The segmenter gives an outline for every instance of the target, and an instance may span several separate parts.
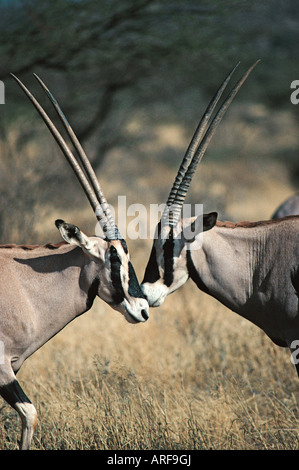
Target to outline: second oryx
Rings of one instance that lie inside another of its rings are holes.
[[[217,222],[217,213],[202,214],[195,218],[182,218],[182,208],[195,169],[204,154],[216,128],[236,93],[251,70],[239,81],[208,127],[208,125],[218,101],[232,74],[227,77],[210,103],[196,131],[184,157],[169,195],[161,220],[158,225],[150,256],[141,286],[150,306],[160,306],[167,296],[179,288],[191,277],[199,289],[215,298],[230,309],[258,326],[279,346],[289,347],[293,353],[299,343],[299,217],[294,216],[276,220],[253,222],[227,223]],[[299,375],[299,364],[293,361]]]

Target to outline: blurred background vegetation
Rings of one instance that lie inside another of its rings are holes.
[[[266,107],[270,113],[285,109],[297,120],[298,108],[290,103],[290,83],[299,77],[298,58],[299,30],[299,4],[291,0],[225,0],[172,0],[102,0],[98,2],[91,0],[1,0],[0,5],[0,79],[5,82],[6,105],[0,107],[0,149],[1,153],[0,194],[2,208],[0,215],[0,239],[4,241],[11,239],[24,242],[37,235],[34,226],[37,211],[52,199],[54,205],[63,195],[58,191],[62,183],[67,189],[67,179],[73,177],[56,156],[57,150],[35,111],[10,76],[11,71],[23,80],[35,94],[47,104],[32,74],[37,72],[55,94],[98,171],[112,148],[128,145],[131,150],[143,131],[143,125],[150,127],[148,116],[155,122],[183,125],[192,133],[207,99],[211,97],[219,83],[236,62],[241,61],[241,72],[259,58],[263,60],[255,70],[248,89],[242,89],[238,97],[239,101],[254,102]],[[283,155],[296,187],[299,173],[297,150],[292,147]],[[128,132],[128,122],[139,113],[141,125],[139,132]],[[167,162],[176,169],[178,160],[170,154]],[[244,117],[249,121],[259,118],[250,114]],[[155,158],[150,155],[139,158]]]

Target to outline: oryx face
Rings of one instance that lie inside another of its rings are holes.
[[[56,224],[63,238],[67,243],[79,246],[89,258],[87,273],[88,282],[93,286],[93,296],[97,295],[112,307],[123,314],[128,322],[133,323],[143,322],[147,320],[149,316],[148,309],[148,304],[142,292],[133,267],[130,261],[127,246],[124,240],[107,240],[100,237],[88,237],[76,226],[57,219]]]
[[[200,249],[201,243],[197,238],[203,231],[211,229],[215,225],[217,217],[217,213],[203,214],[197,218],[183,219],[174,227],[170,226],[164,226],[161,230],[161,222],[157,225],[156,236],[145,272],[144,278],[141,285],[142,290],[150,306],[156,307],[161,305],[167,296],[179,288],[188,280],[189,276],[186,255],[188,249],[190,249],[192,244],[194,249]]]
[[[164,301],[167,295],[179,288],[187,280],[188,276],[185,269],[184,256],[182,253],[184,246],[180,237],[176,237],[174,230],[169,227],[165,230],[160,231],[160,222],[157,228],[158,236],[154,240],[149,260],[145,272],[144,278],[141,287],[144,294],[147,299],[150,306],[160,306]]]
[[[145,322],[149,317],[148,308],[148,304],[140,287],[133,267],[130,260],[128,251],[125,240],[114,240],[107,243],[105,258],[105,267],[102,273],[102,282],[100,286],[98,295],[115,309],[123,314],[129,323]]]

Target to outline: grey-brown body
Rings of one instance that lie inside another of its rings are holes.
[[[299,284],[299,216],[281,219],[274,223],[224,224],[218,222],[215,227],[203,233],[203,242],[201,250],[190,251],[191,259],[199,277],[207,289],[207,293],[214,297],[230,309],[258,326],[276,343],[281,346],[290,346],[293,341],[299,339],[299,309],[298,304]]]
[[[0,311],[0,340],[5,344],[5,362],[17,373],[25,359],[39,348],[68,323],[85,309],[87,293],[80,286],[79,280],[82,276],[82,271],[84,254],[81,249],[64,244],[54,248],[38,247],[31,249],[25,249],[21,247],[9,248],[0,248],[0,260],[1,268],[7,275],[1,280],[0,289],[1,306]],[[77,252],[74,257],[74,249]]]
[[[234,223],[217,222],[214,226],[201,233],[201,246],[196,250],[191,246],[198,241],[188,243],[177,230],[173,239],[172,283],[165,284],[165,241],[160,237],[154,241],[154,256],[148,264],[141,286],[150,306],[160,306],[164,301],[166,296],[178,289],[191,277],[200,289],[218,300],[226,306],[258,326],[276,343],[282,346],[288,346],[299,337],[298,285],[299,279],[299,215],[279,220],[253,223],[248,222]],[[157,273],[156,277],[152,277],[153,271]]]
[[[160,306],[167,296],[183,285],[190,277],[200,289],[215,298],[230,309],[258,326],[279,346],[288,347],[293,351],[292,343],[299,340],[299,216],[291,216],[281,219],[252,223],[248,222],[230,223],[214,222],[214,226],[203,227],[203,233],[198,233],[195,241],[189,243],[184,237],[181,227],[192,223],[195,219],[183,220],[175,230],[172,239],[165,239],[161,236],[154,240],[152,252],[141,286],[150,306]],[[198,242],[197,237],[201,237],[200,247],[194,249],[192,245]],[[172,256],[172,260],[167,260],[166,256]],[[165,244],[169,246],[166,255]]]
[[[6,248],[0,247],[0,262],[1,268],[5,273],[0,284],[0,340],[4,345],[4,352],[5,362],[11,367],[14,372],[18,371],[25,359],[37,350],[75,318],[90,309],[94,300],[97,295],[115,308],[111,294],[113,287],[111,279],[109,262],[109,253],[107,254],[108,260],[106,264],[103,260],[92,256],[78,246],[63,244],[36,247],[27,249],[22,247]],[[146,320],[146,312],[144,318],[130,315],[129,306],[122,312],[130,323]],[[142,299],[133,299],[127,291],[124,301],[142,305]],[[143,299],[143,308],[147,302]]]

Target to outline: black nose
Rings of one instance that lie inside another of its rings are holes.
[[[142,317],[146,320],[149,318],[148,312],[144,309],[142,309],[141,312]]]

